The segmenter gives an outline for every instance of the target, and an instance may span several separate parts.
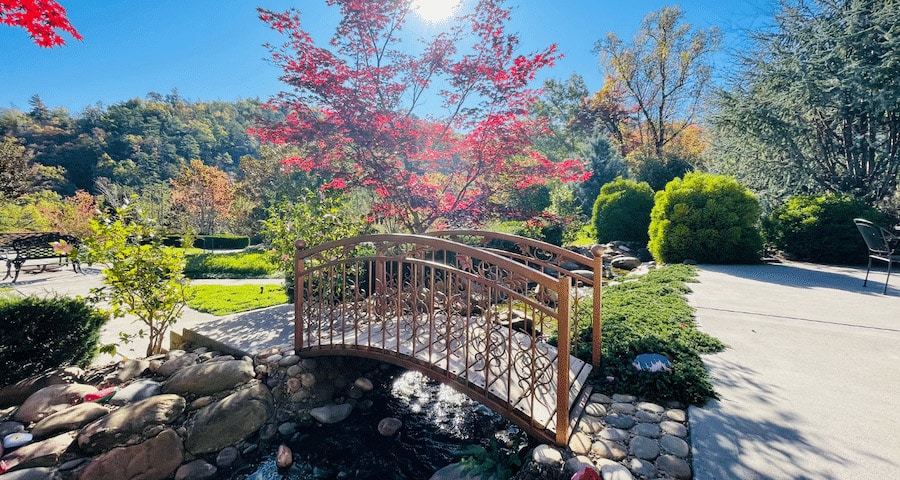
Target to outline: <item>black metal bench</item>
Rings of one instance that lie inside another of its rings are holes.
[[[70,235],[66,235],[55,232],[21,232],[17,233],[6,233],[0,234],[0,259],[5,260],[7,268],[6,276],[2,279],[13,277],[12,283],[16,282],[23,265],[29,260],[49,259],[57,261],[57,265],[61,266],[70,262],[68,254],[68,248],[62,248],[63,244],[76,248],[80,243],[78,239]],[[80,263],[72,258],[71,262],[74,272],[80,272]],[[50,264],[45,263],[40,265],[40,271],[44,271]],[[15,274],[11,272],[15,266]]]

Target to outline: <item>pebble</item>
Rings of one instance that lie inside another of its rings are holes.
[[[545,443],[534,448],[531,454],[533,461],[539,464],[546,465],[562,464],[563,462],[562,454],[555,448]]]
[[[612,397],[612,401],[618,403],[632,403],[637,401],[637,397],[632,395],[620,394],[614,394]]]
[[[15,432],[7,435],[3,437],[2,444],[5,449],[12,449],[20,447],[28,444],[32,442],[33,438],[32,433],[22,432]]]
[[[199,480],[211,478],[215,476],[217,472],[217,468],[214,466],[201,459],[195,460],[180,466],[175,474],[175,480]]]
[[[625,442],[629,439],[629,435],[627,431],[621,429],[615,428],[607,428],[600,432],[600,438],[617,442]]]
[[[692,477],[692,470],[685,460],[672,455],[662,455],[657,459],[656,464],[657,467],[660,471],[680,480],[690,480]]]
[[[585,414],[595,417],[603,417],[607,415],[607,410],[605,406],[601,403],[589,403],[585,409]]]
[[[217,467],[222,468],[227,468],[232,466],[236,462],[239,457],[240,453],[236,447],[229,446],[219,452],[217,456],[215,461]]]
[[[614,414],[607,415],[605,419],[606,424],[614,427],[624,429],[628,429],[635,425],[635,421],[633,417],[625,414],[613,413]]]
[[[690,447],[685,440],[675,436],[669,435],[665,435],[658,441],[663,450],[670,454],[674,455],[681,458],[686,458],[690,452]]]
[[[288,367],[296,364],[300,361],[300,357],[296,355],[292,355],[281,358],[277,364],[281,367]]]
[[[586,454],[590,452],[592,448],[592,440],[590,436],[582,432],[576,432],[571,437],[569,441],[569,447],[575,454]]]
[[[590,434],[597,433],[604,429],[604,423],[599,419],[594,417],[588,416],[583,416],[580,421],[579,426],[579,430],[586,433]]]
[[[665,411],[664,407],[654,403],[646,402],[640,402],[635,405],[637,409],[657,414],[661,414]]]
[[[628,454],[626,447],[616,442],[609,440],[603,439],[596,441],[592,444],[591,451],[594,455],[618,461],[624,459]]]
[[[617,413],[628,415],[632,415],[635,413],[636,409],[635,405],[628,403],[613,403],[610,409],[612,412]]]
[[[595,393],[590,396],[590,402],[594,403],[609,404],[613,403],[612,399],[606,395],[601,393]]]
[[[601,475],[603,480],[633,480],[633,477],[630,471],[624,466],[616,464],[618,465],[606,465],[601,468]]]
[[[683,422],[687,421],[687,416],[685,411],[680,409],[670,409],[665,412],[664,416],[669,419],[673,421],[679,422]]]
[[[641,477],[650,478],[656,478],[658,475],[658,471],[654,464],[648,461],[638,458],[634,458],[630,460],[628,467],[632,473]]]
[[[668,434],[673,435],[680,437],[687,437],[687,428],[683,424],[671,421],[664,421],[660,423],[660,427],[662,431]]]
[[[284,469],[288,468],[293,465],[293,457],[291,449],[287,446],[282,444],[278,448],[276,459],[276,465],[280,468]]]
[[[631,453],[638,458],[646,460],[652,460],[659,456],[660,450],[658,442],[649,438],[641,436],[636,436],[631,440],[629,448]]]
[[[378,425],[377,428],[378,431],[382,436],[389,437],[393,436],[402,426],[402,420],[392,417],[386,417],[381,420]]]
[[[651,423],[638,423],[631,431],[638,435],[650,438],[659,438],[661,434],[661,430],[659,425]]]
[[[638,410],[634,415],[634,417],[638,422],[643,423],[658,423],[661,421],[661,417],[657,414],[642,410]]]

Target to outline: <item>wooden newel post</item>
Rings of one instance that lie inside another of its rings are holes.
[[[294,262],[294,312],[295,316],[294,335],[294,348],[298,351],[303,347],[304,343],[303,332],[304,328],[302,311],[304,299],[303,288],[305,280],[305,261],[302,255],[302,251],[306,249],[307,243],[299,239],[294,242],[295,249]]]
[[[558,302],[557,306],[558,314],[558,330],[557,335],[558,339],[557,406],[556,444],[561,445],[568,445],[569,433],[569,393],[570,387],[569,383],[571,342],[571,331],[570,326],[572,319],[571,311],[570,282],[569,277],[560,276],[558,286]]]
[[[603,260],[604,248],[600,245],[595,245],[590,249],[593,256],[593,268],[594,272],[593,287],[593,307],[592,340],[592,365],[595,369],[600,368],[602,359],[601,357],[602,337],[602,293],[603,271]]]

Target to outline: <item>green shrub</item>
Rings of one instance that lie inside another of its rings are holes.
[[[695,281],[696,268],[684,265],[670,265],[652,271],[636,280],[613,285],[604,289],[603,311],[602,364],[597,376],[601,380],[595,388],[608,393],[631,393],[658,402],[670,400],[699,404],[716,395],[699,355],[721,351],[725,346],[722,342],[698,330],[685,296],[690,290],[686,283]],[[671,360],[672,370],[666,373],[639,371],[631,365],[636,356],[644,353],[660,353]],[[582,328],[578,356],[586,361],[590,360],[591,328]],[[591,321],[592,301],[587,299],[577,310],[579,325],[589,325]],[[615,382],[607,382],[605,377],[613,377]]]
[[[98,352],[99,333],[108,316],[90,306],[81,299],[62,297],[39,298],[35,297],[12,297],[2,296],[0,300],[0,356],[0,386],[10,384],[47,370],[69,365],[87,366]]]
[[[648,232],[650,221],[650,213],[654,204],[654,192],[649,184],[619,177],[615,180],[602,186],[594,205],[592,222],[597,233],[597,240],[601,243],[607,243],[615,240],[640,242],[646,244],[649,239]]]
[[[789,199],[762,220],[763,232],[768,244],[798,260],[827,263],[865,263],[867,259],[867,246],[853,223],[854,218],[861,217],[880,224],[886,219],[878,210],[857,199],[844,195],[800,195]]]
[[[562,246],[564,231],[564,227],[541,217],[536,217],[525,221],[511,220],[502,222],[496,225],[491,228],[499,232],[516,235],[552,244],[558,246]],[[504,242],[497,242],[490,247],[513,251],[517,251],[517,247],[513,245],[499,245]]]
[[[277,273],[279,266],[272,258],[271,254],[262,252],[236,252],[238,253],[217,254],[213,253],[195,254],[187,255],[184,275],[188,278],[194,279],[205,278],[267,278]]]
[[[191,247],[209,250],[224,249],[243,249],[249,246],[250,240],[249,236],[222,234],[214,235],[200,235],[192,237]],[[184,242],[184,236],[172,235],[168,235],[162,238],[162,245],[167,246],[182,247]]]
[[[699,172],[691,172],[681,179],[672,180],[663,191],[657,192],[651,215],[648,248],[657,260],[668,263],[677,263],[689,259],[702,263],[753,263],[759,261],[762,249],[762,238],[758,227],[760,208],[756,197],[733,178]]]

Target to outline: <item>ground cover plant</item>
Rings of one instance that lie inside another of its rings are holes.
[[[192,309],[220,316],[283,304],[289,300],[282,285],[265,285],[247,284],[245,285],[194,285],[189,288],[187,305]]]
[[[652,401],[676,400],[687,403],[702,404],[708,399],[717,397],[700,358],[701,354],[720,352],[726,347],[722,342],[698,330],[685,296],[690,290],[686,283],[694,281],[696,268],[684,265],[670,265],[650,272],[645,275],[609,287],[604,290],[603,307],[603,325],[602,364],[595,388],[608,393],[629,393],[642,396]],[[672,361],[672,370],[668,372],[656,372],[638,371],[631,365],[636,356],[643,353],[656,353],[664,355]],[[589,300],[578,309],[578,323],[589,325],[591,308]],[[582,339],[587,351],[578,351],[579,358],[590,361],[590,329],[585,329]]]
[[[67,365],[87,366],[98,352],[100,330],[108,318],[106,314],[91,307],[84,300],[65,297],[54,297],[46,298],[13,296],[0,292],[0,366],[0,386],[11,384],[45,370]]]
[[[220,254],[210,253],[191,255],[186,255],[186,263],[184,274],[187,278],[196,279],[235,278],[268,278],[277,274],[279,269],[278,265],[272,261],[271,255],[264,252],[235,252],[237,253]]]

